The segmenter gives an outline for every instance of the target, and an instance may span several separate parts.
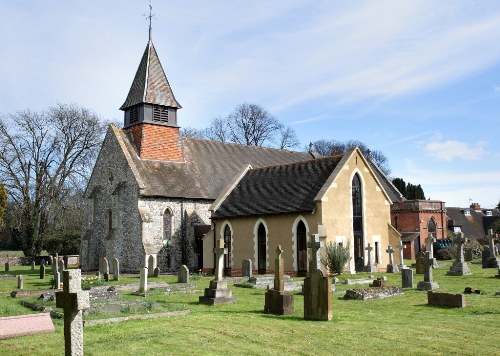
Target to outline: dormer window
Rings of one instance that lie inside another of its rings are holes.
[[[158,122],[168,123],[169,119],[169,112],[167,107],[164,107],[156,105],[153,108],[153,121]]]
[[[492,211],[489,211],[489,210],[485,212],[485,215],[488,216],[492,216]]]
[[[468,209],[464,209],[464,215],[467,216],[471,216],[470,210]]]

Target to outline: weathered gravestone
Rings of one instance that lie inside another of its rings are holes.
[[[148,275],[149,277],[153,277],[154,275],[154,271],[156,267],[156,260],[154,256],[152,255],[150,255],[148,259]]]
[[[148,281],[147,283],[148,275],[148,269],[147,267],[143,267],[140,271],[139,294],[140,293],[146,293],[148,290]]]
[[[56,289],[60,289],[61,281],[61,272],[57,272],[57,271],[53,274],[54,278],[54,283],[53,288]]]
[[[440,267],[439,266],[436,259],[434,257],[433,245],[436,240],[433,233],[429,233],[429,237],[426,240],[426,251],[430,252],[430,258],[432,259],[433,267],[434,268]]]
[[[61,279],[62,269],[60,272],[59,270],[58,257],[56,254],[56,258],[50,258],[53,256],[49,256],[49,261],[51,261],[52,271],[54,283],[53,288],[56,289],[60,289]]]
[[[6,261],[8,262],[5,262],[4,266],[5,268],[5,272],[9,272],[10,270],[10,262]]]
[[[59,272],[62,273],[65,269],[64,265],[64,261],[63,260],[59,260],[59,264],[58,269],[59,267]]]
[[[66,255],[63,257],[64,269],[68,269],[68,259],[69,261],[68,255]]]
[[[186,265],[182,265],[179,269],[178,274],[178,283],[189,283],[190,281],[190,276],[188,267]]]
[[[466,305],[465,298],[463,294],[440,293],[431,291],[428,291],[428,304],[431,305],[440,306],[455,307],[464,308]]]
[[[467,262],[471,262],[473,259],[473,253],[472,249],[465,249],[464,252],[464,261]]]
[[[34,271],[35,269],[36,264],[35,261],[31,261],[31,271]]]
[[[453,243],[457,246],[457,252],[456,259],[450,269],[447,273],[447,275],[458,276],[470,275],[471,273],[469,269],[468,265],[464,260],[464,256],[463,245],[467,242],[467,238],[465,237],[463,233],[457,233],[453,239]]]
[[[417,285],[417,289],[419,290],[426,291],[433,290],[439,288],[439,286],[436,281],[435,283],[433,280],[433,276],[432,272],[433,266],[433,262],[428,251],[425,252],[424,262],[425,266],[424,281],[420,281]]]
[[[482,254],[482,268],[487,268],[488,264],[488,260],[490,256],[490,253],[489,248],[485,247],[483,247]]]
[[[44,279],[45,277],[45,270],[46,268],[44,264],[43,263],[40,267],[40,279]]]
[[[276,251],[275,267],[274,288],[267,291],[265,295],[265,303],[264,312],[268,313],[281,315],[292,314],[294,310],[294,303],[293,294],[284,291],[284,264],[281,255],[283,251],[280,245],[278,245]]]
[[[21,290],[21,288],[22,290],[24,285],[23,281],[23,277],[22,275],[18,275],[17,278],[17,288]]]
[[[154,269],[153,277],[158,278],[160,275],[160,269],[161,268],[157,267]]]
[[[327,277],[324,276],[322,271],[318,269],[319,251],[320,247],[319,236],[318,234],[312,234],[308,246],[312,251],[311,256],[311,260],[309,264],[310,275],[304,279],[304,319],[309,320],[331,320],[332,316],[331,309],[331,280]]]
[[[495,236],[492,229],[488,229],[489,250],[489,254],[488,258],[486,262],[486,268],[499,268],[499,259],[496,257],[495,248],[494,242]]]
[[[242,276],[251,278],[252,276],[252,260],[250,259],[244,259],[242,262]]]
[[[425,262],[424,260],[425,254],[423,251],[419,251],[416,257],[416,274],[424,274],[425,272]]]
[[[413,270],[409,268],[406,268],[401,270],[402,278],[402,288],[413,288]]]
[[[367,264],[365,267],[365,271],[368,272],[377,272],[377,268],[375,264],[372,261],[372,252],[374,248],[370,246],[370,243],[368,243],[368,245],[365,249],[367,252]]]
[[[53,265],[53,261],[54,259],[52,255],[49,255],[48,257],[48,261],[49,265],[53,266],[51,265]]]
[[[102,256],[99,260],[99,276],[101,279],[104,278],[104,274],[106,274],[106,272],[109,276],[109,264],[107,258],[104,256]]]
[[[114,258],[113,261],[113,279],[117,281],[120,279],[120,273],[119,260],[116,258]]]
[[[398,250],[399,258],[399,262],[398,266],[399,270],[407,269],[408,267],[404,264],[404,260],[403,253],[405,246],[401,240],[399,240],[398,244],[396,247]]]
[[[83,355],[83,323],[82,310],[90,308],[89,291],[81,291],[81,270],[77,269],[63,271],[63,292],[56,292],[56,306],[64,309],[64,326],[65,348],[65,355],[70,356]]]
[[[199,303],[203,304],[212,305],[224,304],[236,302],[232,295],[231,290],[227,288],[227,282],[223,278],[224,258],[224,254],[228,254],[228,249],[224,247],[224,240],[220,238],[217,242],[216,248],[214,248],[214,252],[216,255],[216,272],[215,279],[210,281],[210,285],[209,288],[205,288],[204,295],[199,297]]]
[[[386,251],[389,255],[389,263],[387,266],[387,273],[395,273],[399,272],[398,266],[394,263],[394,252],[395,252],[392,246],[390,245],[389,245]]]

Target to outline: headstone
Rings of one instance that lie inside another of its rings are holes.
[[[31,264],[31,270],[34,271],[35,269],[36,264],[35,261],[32,261]]]
[[[402,270],[401,269],[402,279],[402,288],[413,288],[413,270],[409,268],[407,268]]]
[[[405,246],[401,240],[399,240],[398,244],[396,247],[398,250],[399,257],[399,261],[398,268],[401,270],[408,268],[404,263],[404,258],[403,253]]]
[[[464,250],[464,261],[467,262],[471,262],[473,259],[473,253],[472,249],[468,249]]]
[[[312,234],[308,246],[311,250],[311,261],[309,265],[309,276],[304,279],[304,319],[309,320],[322,320],[326,321],[331,320],[332,316],[331,311],[331,280],[323,275],[322,271],[318,269],[319,250],[320,246],[319,237],[317,234]]]
[[[160,275],[160,269],[161,268],[157,267],[154,269],[153,277],[158,278]]]
[[[387,273],[395,273],[399,272],[398,266],[394,263],[394,258],[393,253],[394,255],[394,250],[391,245],[389,245],[386,251],[389,255],[389,263],[387,266]]]
[[[387,285],[386,280],[385,280],[381,278],[378,278],[372,282],[369,286],[371,287],[375,287],[379,288],[382,287],[386,287]]]
[[[68,269],[68,256],[66,255],[63,257],[64,269]]]
[[[61,273],[60,272],[56,272],[52,275],[54,275],[54,289],[60,289],[61,282],[61,278],[60,280]]]
[[[119,281],[120,277],[119,260],[116,258],[114,258],[113,261],[113,280]]]
[[[439,267],[439,266],[436,259],[435,259],[433,250],[433,246],[436,241],[435,236],[434,238],[434,233],[430,233],[428,238],[426,240],[426,251],[428,251],[431,253],[430,258],[432,259],[433,263],[433,268],[435,268]]]
[[[17,278],[17,289],[23,289],[24,284],[23,281],[23,275],[18,275]]]
[[[147,282],[148,276],[148,269],[147,267],[143,267],[140,271],[140,278],[139,289],[139,293],[146,293],[148,290],[148,286]]]
[[[469,269],[468,265],[464,260],[464,256],[463,245],[467,242],[467,238],[465,237],[463,233],[459,233],[454,236],[453,242],[457,247],[457,252],[456,259],[450,269],[447,273],[447,275],[458,276],[470,275],[471,273]]]
[[[228,254],[228,249],[224,247],[224,239],[218,239],[217,242],[216,248],[214,248],[214,252],[216,256],[216,274],[214,280],[210,281],[210,285],[209,288],[205,288],[204,295],[199,297],[199,303],[204,304],[213,305],[232,303],[236,300],[232,296],[232,291],[227,288],[227,282],[223,278],[224,258],[224,254]]]
[[[155,265],[155,257],[152,255],[150,255],[148,259],[148,269],[149,277],[153,277],[154,275],[154,271],[156,266]]]
[[[451,307],[455,307],[464,308],[466,305],[465,298],[463,294],[440,293],[428,291],[428,304],[431,305]]]
[[[49,265],[53,266],[51,265],[53,265],[53,261],[54,259],[52,255],[49,255],[48,257],[48,261]]]
[[[433,281],[432,268],[433,270],[432,262],[433,262],[428,251],[425,252],[424,262],[425,266],[424,281],[420,281],[417,285],[417,289],[420,290],[426,291],[433,290],[439,288],[439,285],[435,282]]]
[[[424,274],[425,272],[425,264],[424,259],[425,255],[423,251],[419,251],[416,257],[416,274]]]
[[[370,243],[368,243],[368,245],[365,249],[367,252],[367,264],[365,267],[365,271],[368,272],[377,272],[377,268],[375,264],[372,261],[372,252],[374,248],[370,246]]]
[[[494,243],[495,236],[492,229],[488,229],[489,250],[489,256],[486,263],[486,268],[499,268],[500,266],[500,262],[498,258],[497,259],[495,251],[496,249]]]
[[[56,292],[56,306],[64,309],[64,327],[65,349],[65,355],[70,356],[83,355],[83,323],[82,310],[90,308],[89,291],[81,291],[81,270],[77,269],[63,271],[63,292]]]
[[[46,269],[45,265],[42,264],[40,267],[40,279],[44,279],[45,277],[45,269]]]
[[[99,260],[99,270],[100,276],[102,279],[105,273],[109,274],[109,264],[107,258],[104,256],[102,256]]]
[[[9,272],[10,270],[10,262],[5,262],[5,272]]]
[[[274,288],[267,291],[265,295],[265,303],[264,312],[267,313],[282,315],[288,314],[292,314],[294,310],[293,298],[293,294],[284,291],[284,264],[281,255],[283,251],[280,245],[278,245],[276,251],[274,284]]]
[[[490,252],[488,248],[484,247],[482,251],[482,268],[487,268],[488,264],[488,260],[490,255]]]
[[[59,260],[59,264],[58,269],[59,267],[59,272],[61,273],[65,270],[64,266],[64,262],[63,260]]]
[[[251,278],[252,276],[252,260],[250,259],[244,259],[242,262],[242,276]]]
[[[190,281],[190,276],[188,267],[186,265],[182,265],[179,269],[178,274],[178,283],[189,283]]]
[[[104,281],[108,282],[109,280],[109,273],[104,273],[103,277]]]

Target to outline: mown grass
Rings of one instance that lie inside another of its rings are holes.
[[[237,300],[236,304],[212,307],[198,304],[198,296],[203,293],[167,295],[153,291],[146,298],[132,296],[127,292],[121,300],[148,301],[156,303],[156,307],[142,312],[189,309],[191,313],[186,316],[135,321],[86,327],[84,331],[85,355],[132,355],[245,354],[350,355],[371,354],[409,355],[449,354],[472,355],[497,355],[500,342],[500,297],[494,295],[500,288],[500,279],[494,277],[499,271],[469,264],[474,275],[462,277],[445,276],[451,262],[447,265],[434,270],[434,277],[440,286],[439,291],[461,293],[466,286],[483,290],[483,295],[466,295],[467,307],[463,309],[432,307],[427,305],[427,293],[407,288],[404,296],[370,301],[349,301],[335,295],[332,302],[333,321],[327,322],[303,321],[303,296],[295,295],[295,314],[287,316],[266,315],[262,312],[264,303],[264,290],[231,287]],[[52,334],[35,335],[0,341],[0,354],[25,355],[36,353],[50,355],[61,355],[64,351],[62,320],[53,320],[57,331]],[[18,305],[20,301],[12,298],[6,292],[15,288],[15,281],[9,286],[4,285],[12,281],[0,280],[1,315],[27,314],[33,312]],[[31,271],[20,270],[27,273],[24,285],[30,288],[38,288],[42,282],[33,277]],[[208,286],[210,278],[204,277],[193,281],[199,290]],[[399,286],[401,282],[400,274],[389,275],[389,285]],[[172,285],[176,285],[176,276],[158,278]],[[138,282],[138,277],[122,278],[121,283]],[[337,290],[362,287],[363,285],[350,286],[339,284]],[[369,275],[362,273],[355,276],[341,276],[351,278],[364,278]],[[423,279],[423,275],[415,275],[415,284]],[[48,280],[41,289],[50,287]]]

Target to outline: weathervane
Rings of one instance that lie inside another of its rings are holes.
[[[152,18],[156,17],[154,16],[156,15],[152,13],[152,9],[151,0],[149,2],[149,15],[145,14],[142,15],[146,17],[146,19],[149,19],[149,41],[151,41],[152,33]]]

